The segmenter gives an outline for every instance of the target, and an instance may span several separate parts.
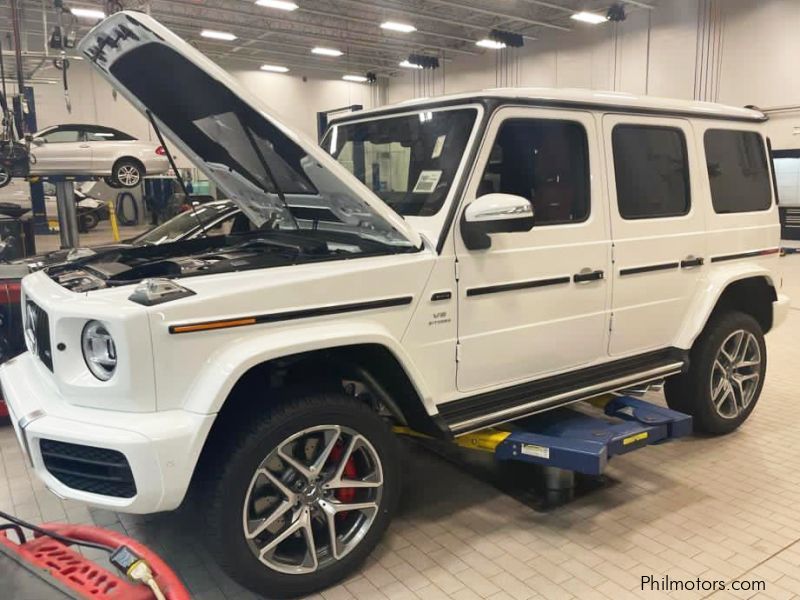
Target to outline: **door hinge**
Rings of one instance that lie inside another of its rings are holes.
[[[613,330],[613,323],[614,315],[612,312],[609,316],[609,332],[612,332]]]
[[[455,262],[454,260],[454,272],[455,280],[459,282],[460,276],[460,272],[459,263],[457,259]]]
[[[456,362],[460,362],[461,360],[462,351],[462,347],[460,343],[456,343],[456,353],[455,351]]]

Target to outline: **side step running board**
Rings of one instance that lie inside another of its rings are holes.
[[[561,406],[637,385],[655,381],[681,372],[687,365],[688,359],[684,351],[670,348],[546,378],[446,403],[439,407],[441,417],[454,434],[462,434],[518,419]]]

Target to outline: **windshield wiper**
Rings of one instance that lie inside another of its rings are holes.
[[[153,115],[150,110],[145,110],[148,118],[156,134],[160,144],[163,147],[169,163],[174,172],[179,185],[185,197],[200,228],[203,237],[208,237],[205,227],[197,212],[193,202],[191,201],[188,189],[177,167],[173,157],[167,145],[159,128],[156,123]]]

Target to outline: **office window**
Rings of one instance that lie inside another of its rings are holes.
[[[715,129],[706,131],[704,142],[713,206],[716,213],[733,213],[766,210],[771,206],[771,183],[763,139],[757,132]]]
[[[584,127],[576,122],[556,120],[512,119],[504,122],[498,133],[477,194],[481,196],[490,193],[504,193],[517,195],[529,199],[534,206],[536,226],[559,224],[582,221],[588,217],[590,208],[589,162],[587,136]]]
[[[669,127],[636,125],[618,125],[613,129],[612,140],[618,205],[621,216],[625,219],[670,217],[688,214],[690,207],[689,170],[685,137],[681,130]]]

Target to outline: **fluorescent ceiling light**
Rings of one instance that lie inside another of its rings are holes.
[[[228,41],[232,41],[237,39],[237,36],[231,33],[212,30],[201,30],[201,36],[212,39]]]
[[[345,75],[341,78],[346,81],[361,83],[364,83],[368,81],[368,79],[366,76],[356,75]]]
[[[261,70],[269,72],[281,73],[285,73],[289,71],[287,67],[275,65],[271,65],[265,64],[260,67]]]
[[[605,16],[595,13],[583,11],[583,12],[576,13],[571,15],[571,18],[575,20],[593,24],[598,24],[606,22],[608,20]]]
[[[71,8],[70,11],[73,15],[77,17],[95,19],[97,20],[104,19],[106,16],[105,12],[96,9],[78,8]]]
[[[293,11],[298,9],[298,5],[294,2],[282,0],[257,0],[256,4],[264,7],[287,11]]]
[[[410,33],[416,31],[416,27],[409,24],[388,21],[381,24],[380,26],[382,29],[400,32],[405,33]]]
[[[337,49],[328,48],[322,47],[315,47],[310,51],[314,54],[333,57],[339,57],[343,55],[343,52]]]
[[[506,47],[505,43],[498,41],[494,40],[488,39],[483,39],[477,42],[476,41],[476,45],[481,47],[498,50]]]
[[[408,60],[405,60],[399,63],[399,67],[414,69],[422,69],[424,68],[420,65],[409,62]]]

